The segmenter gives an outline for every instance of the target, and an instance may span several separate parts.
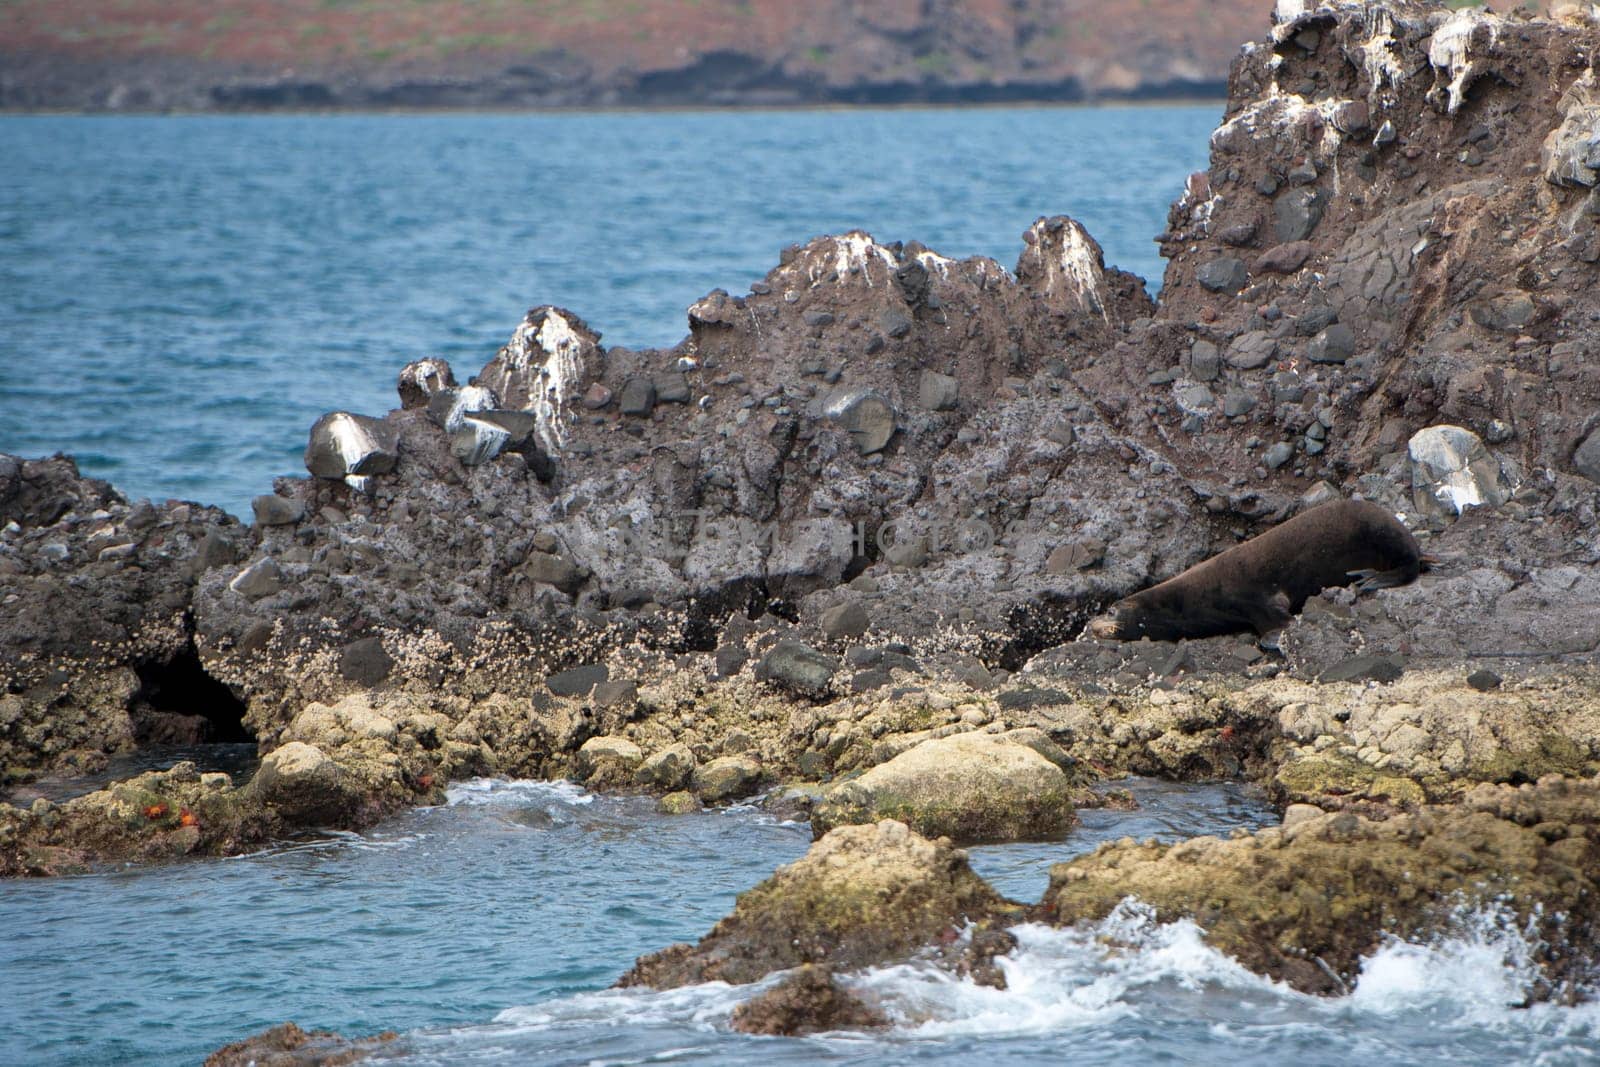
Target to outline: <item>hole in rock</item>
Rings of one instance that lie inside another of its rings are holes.
[[[133,714],[138,742],[144,744],[254,743],[256,739],[242,722],[246,707],[228,687],[207,673],[192,642],[166,663],[147,663],[136,668],[142,686],[135,697]]]

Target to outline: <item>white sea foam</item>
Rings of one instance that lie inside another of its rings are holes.
[[[572,806],[593,804],[596,796],[575,783],[564,781],[511,780],[480,777],[452,784],[446,789],[447,805],[478,806],[535,801],[551,801]]]
[[[1533,1037],[1564,1055],[1563,1041],[1583,1042],[1587,1058],[1600,1059],[1600,1005],[1519,1007],[1536,985],[1536,941],[1497,911],[1468,912],[1458,918],[1456,934],[1428,946],[1394,941],[1365,960],[1352,993],[1331,999],[1309,996],[1251,972],[1205,943],[1201,929],[1189,920],[1158,924],[1149,908],[1130,899],[1101,923],[1065,930],[1038,925],[1015,927],[1018,949],[997,961],[1008,982],[1005,991],[984,987],[924,962],[872,969],[848,981],[852,989],[880,1005],[905,1038],[938,1039],[959,1035],[1003,1037],[1101,1028],[1125,1018],[1140,1019],[1144,1026],[1182,1019],[1226,1029],[1255,1026],[1269,1016],[1276,1025],[1335,1030],[1378,1028],[1427,1019],[1427,1026]]]

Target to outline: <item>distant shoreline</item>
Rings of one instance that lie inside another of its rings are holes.
[[[787,104],[761,103],[739,104],[674,104],[531,106],[462,105],[391,107],[349,106],[332,107],[229,109],[179,108],[142,110],[69,107],[53,108],[8,108],[0,104],[0,118],[82,117],[87,118],[377,116],[510,115],[558,116],[562,115],[637,114],[848,112],[1140,109],[1168,107],[1226,106],[1226,95],[1209,96],[1111,97],[1071,101],[1035,100],[961,102],[849,103],[811,102]]]

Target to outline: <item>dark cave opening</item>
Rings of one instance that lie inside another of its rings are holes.
[[[192,642],[168,661],[143,663],[135,669],[142,685],[134,700],[135,728],[139,743],[254,743],[256,739],[243,723],[246,706],[229,688],[206,671]]]

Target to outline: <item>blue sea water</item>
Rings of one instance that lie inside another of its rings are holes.
[[[380,412],[393,405],[394,372],[412,358],[443,355],[468,373],[488,359],[530,305],[562,303],[621,345],[670,345],[684,333],[684,307],[715,286],[743,292],[791,242],[850,228],[1013,264],[1024,228],[1039,214],[1072,213],[1101,240],[1111,262],[1158,281],[1152,241],[1187,173],[1202,166],[1217,107],[628,114],[0,119],[0,450],[35,455],[63,449],[134,496],[195,498],[242,512],[274,475],[299,473],[305,430],[326,409]],[[742,891],[805,851],[809,832],[748,810],[663,818],[644,801],[591,797],[564,786],[486,781],[454,787],[450,805],[412,812],[365,833],[295,841],[253,856],[111,871],[44,882],[0,882],[0,1065],[195,1064],[208,1050],[284,1019],[355,1034],[393,1027],[403,1036],[382,1058],[412,1064],[730,1064],[1145,1063],[1593,1063],[1600,1059],[1600,1015],[1593,1007],[1514,1009],[1529,988],[1528,945],[1491,916],[1465,916],[1462,935],[1437,945],[1389,945],[1372,957],[1351,996],[1316,1001],[1258,979],[1204,946],[1191,925],[1159,926],[1133,906],[1089,932],[1024,929],[1002,994],[911,964],[853,978],[896,1021],[889,1033],[780,1041],[733,1035],[727,1018],[751,990],[709,985],[664,994],[606,989],[638,954],[702,935]],[[1139,812],[1091,812],[1067,841],[974,849],[974,865],[1010,895],[1036,900],[1051,863],[1113,838],[1223,833],[1273,818],[1259,799],[1233,788],[1141,785]]]
[[[1104,244],[1109,259],[1158,285],[1162,266],[1152,241],[1187,174],[1205,165],[1207,135],[1221,114],[1217,105],[1111,109],[892,110],[520,115],[153,117],[0,117],[0,366],[0,451],[33,455],[65,450],[133,496],[196,498],[242,514],[277,474],[305,474],[300,459],[311,422],[336,407],[379,414],[395,406],[394,375],[410,359],[440,355],[469,375],[489,359],[530,307],[549,302],[577,311],[613,345],[669,346],[686,334],[685,308],[716,286],[739,294],[774,265],[783,246],[859,226],[883,241],[918,239],[948,256],[987,255],[1014,266],[1023,230],[1041,214],[1071,213]]]
[[[733,1009],[757,989],[714,984],[661,993],[608,988],[639,954],[703,935],[744,890],[806,851],[810,831],[747,807],[685,816],[657,816],[649,799],[591,796],[568,784],[480,781],[453,786],[448,805],[411,812],[368,832],[293,842],[247,857],[118,870],[48,881],[0,883],[0,1064],[73,1066],[194,1064],[220,1045],[286,1019],[356,1035],[394,1028],[402,1036],[378,1058],[417,1067],[493,1062],[571,1067],[602,1064],[963,1064],[978,1056],[997,1064],[1221,1063],[1266,1065],[1592,1063],[1600,1053],[1600,1014],[1594,1007],[1513,1009],[1528,989],[1527,945],[1494,922],[1442,946],[1394,946],[1374,956],[1352,995],[1330,1001],[1300,995],[1254,976],[1205,946],[1191,924],[1158,925],[1133,905],[1092,930],[1020,929],[1021,946],[1003,962],[1009,989],[995,992],[917,964],[871,970],[851,982],[883,1005],[896,1025],[886,1033],[781,1040],[740,1036],[727,1026]],[[1038,900],[1051,864],[1123,836],[1172,840],[1275,822],[1261,798],[1238,786],[1181,786],[1135,780],[1139,811],[1084,811],[1083,825],[1061,842],[973,848],[972,865],[1015,900]]]

